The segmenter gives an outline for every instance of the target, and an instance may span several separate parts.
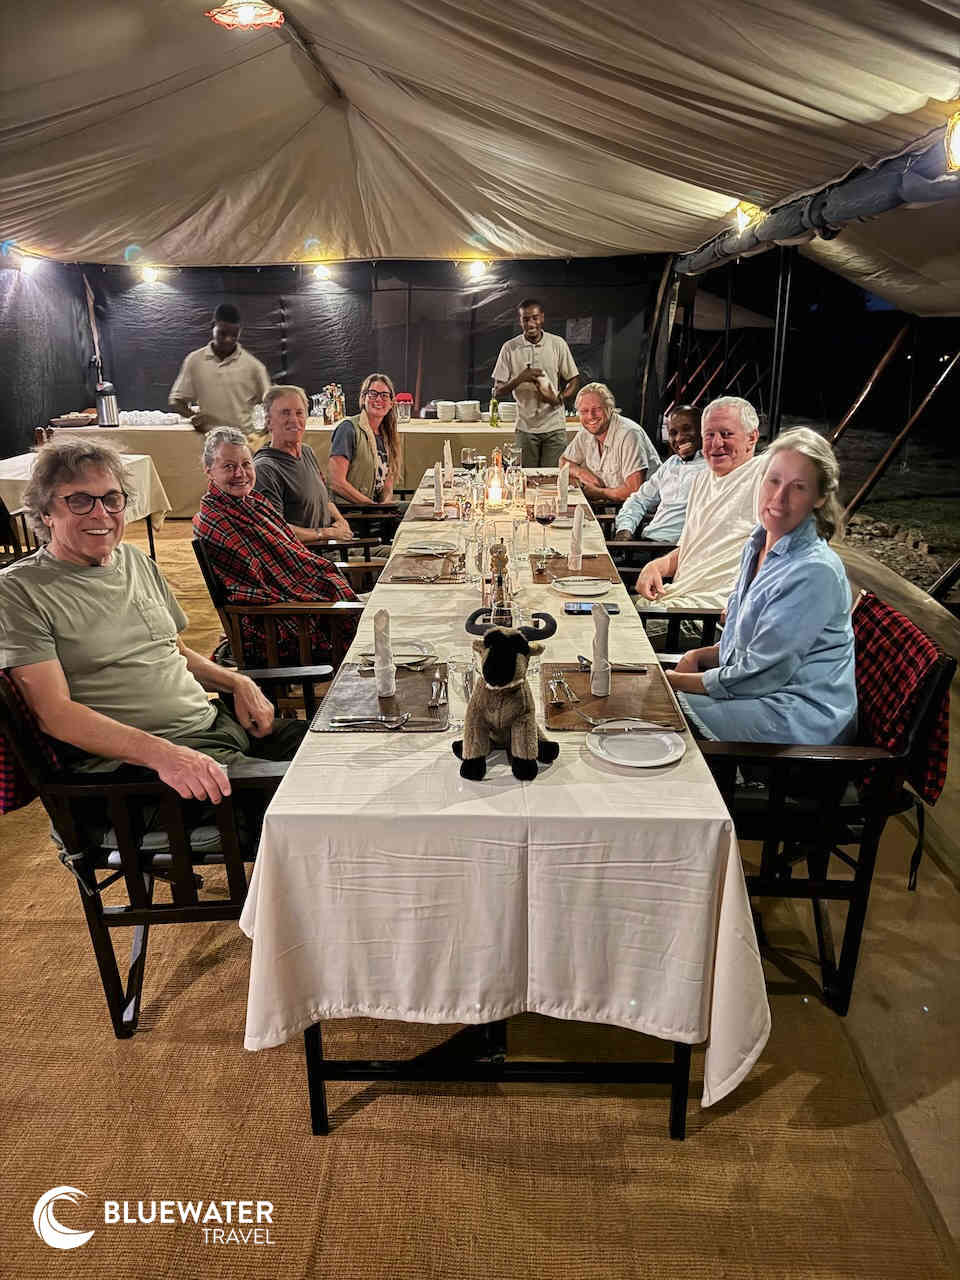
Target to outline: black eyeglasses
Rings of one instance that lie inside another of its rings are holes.
[[[128,496],[126,492],[121,490],[111,490],[104,494],[94,495],[83,492],[77,492],[65,495],[63,499],[69,509],[73,514],[82,515],[90,514],[99,500],[107,514],[117,514],[124,510],[128,502]]]
[[[368,390],[365,395],[369,398],[373,398],[378,400],[389,401],[393,398],[391,393],[387,391]]]

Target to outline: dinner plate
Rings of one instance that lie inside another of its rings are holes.
[[[549,585],[561,595],[592,597],[598,597],[607,594],[614,584],[610,582],[604,582],[588,579],[581,579],[574,576],[565,578],[557,578]]]
[[[398,549],[398,554],[408,554],[422,556],[432,555],[443,556],[457,553],[459,549],[456,543],[441,541],[430,542],[424,541],[409,544]]]
[[[665,731],[661,733],[647,732],[616,734],[590,732],[585,739],[588,750],[597,757],[608,762],[633,768],[652,768],[669,764],[678,760],[685,754],[686,744],[682,736],[673,732]],[[637,724],[636,720],[625,719],[620,721],[612,721],[602,727],[607,730]]]
[[[561,529],[572,528],[573,524],[573,517],[559,517],[554,520],[552,527]]]

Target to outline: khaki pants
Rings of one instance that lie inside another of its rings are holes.
[[[521,465],[525,468],[548,467],[557,467],[567,443],[567,432],[565,426],[552,431],[536,434],[520,430],[516,430],[516,440],[521,446],[522,452]]]

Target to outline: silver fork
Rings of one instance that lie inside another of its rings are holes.
[[[621,716],[599,718],[589,715],[576,706],[571,704],[571,710],[591,726],[599,729],[602,734],[629,734],[647,732],[664,732],[672,727],[651,722],[632,725],[618,725],[614,728],[605,727],[630,718]]]

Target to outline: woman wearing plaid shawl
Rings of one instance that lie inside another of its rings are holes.
[[[206,436],[203,458],[209,486],[192,524],[197,537],[203,539],[211,563],[231,603],[260,605],[298,601],[336,602],[357,600],[356,594],[331,562],[307,549],[267,499],[253,491],[256,477],[252,456],[241,432],[223,427]],[[257,664],[267,661],[263,624],[256,618],[244,617],[241,622],[247,659]],[[294,664],[300,662],[295,622],[278,618],[280,660]],[[330,661],[331,644],[320,620],[310,622],[314,661]]]
[[[827,544],[840,520],[837,461],[829,444],[808,427],[783,433],[767,451],[758,504],[760,520],[743,549],[738,581],[729,599],[721,644],[689,651],[667,676],[693,725],[709,739],[827,746],[852,741],[857,731],[857,701],[850,589],[842,562]]]

